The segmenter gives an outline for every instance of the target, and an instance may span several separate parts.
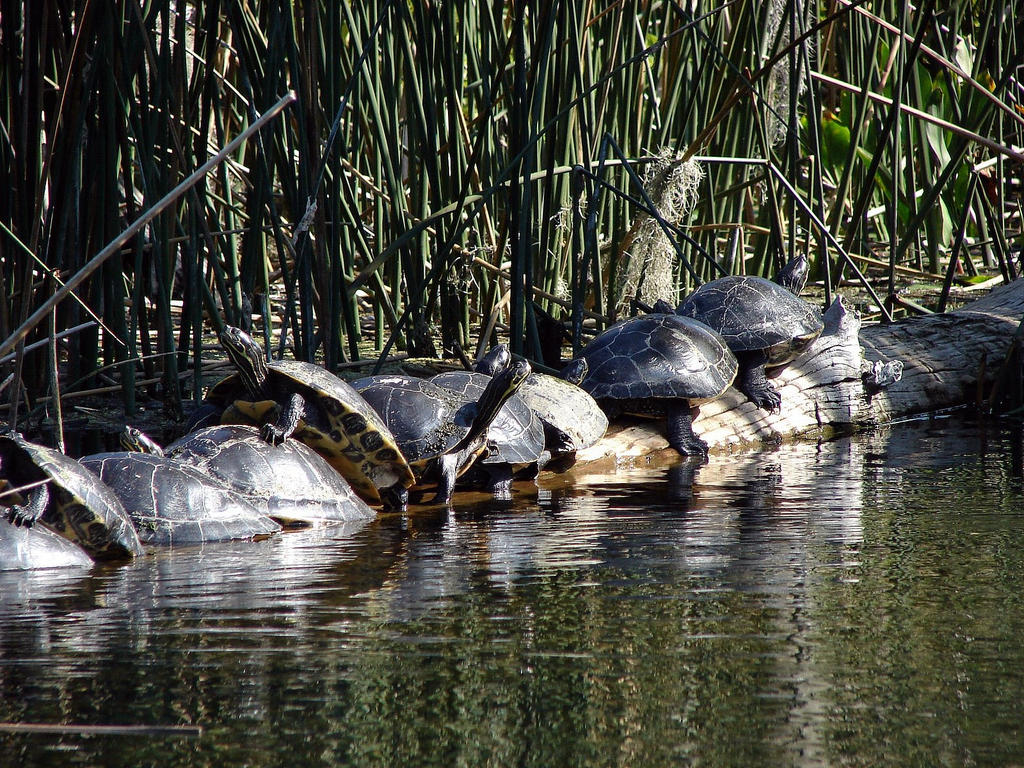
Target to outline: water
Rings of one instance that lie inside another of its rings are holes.
[[[202,735],[0,734],[0,766],[195,766],[350,765],[356,766],[1009,765],[1024,763],[1024,515],[1019,428],[1009,424],[985,428],[944,419],[899,425],[870,435],[712,459],[708,465],[644,466],[517,487],[516,501],[500,506],[476,496],[447,513],[384,517],[361,527],[290,533],[266,540],[152,554],[131,565],[82,570],[0,574],[0,720],[30,723],[200,725]]]

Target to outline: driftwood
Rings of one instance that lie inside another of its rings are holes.
[[[708,443],[713,454],[799,436],[822,436],[972,403],[988,391],[1008,351],[1024,312],[1024,279],[997,288],[983,298],[949,313],[908,318],[889,325],[861,326],[860,319],[837,299],[825,314],[825,332],[802,356],[774,376],[773,383],[783,398],[781,411],[769,414],[750,403],[732,387],[722,398],[701,407],[693,430]],[[615,423],[600,443],[577,454],[577,466],[627,460],[671,451],[664,436],[664,424],[656,421],[627,420]]]

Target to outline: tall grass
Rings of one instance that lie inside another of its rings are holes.
[[[256,326],[269,348],[328,365],[403,350],[413,355],[472,352],[501,336],[529,358],[554,364],[562,338],[576,344],[642,298],[645,284],[673,300],[720,271],[770,274],[796,251],[807,251],[828,296],[851,277],[869,289],[883,319],[900,310],[899,275],[924,272],[946,278],[988,267],[1016,277],[1020,211],[1002,181],[1020,172],[1023,125],[1018,77],[1022,47],[1010,6],[987,0],[909,8],[904,3],[831,0],[819,8],[797,0],[728,0],[718,5],[635,0],[587,4],[547,0],[518,3],[303,2],[27,0],[0,8],[0,337],[13,352],[0,375],[13,423],[21,405],[36,409],[49,395],[112,388],[132,412],[140,387],[176,406],[201,392],[203,340],[224,321]],[[14,334],[54,293],[150,208],[292,89],[298,100],[126,241],[22,337]],[[651,181],[657,162],[673,167],[694,156],[704,170],[692,204],[673,207]],[[60,355],[32,344],[53,337]]]

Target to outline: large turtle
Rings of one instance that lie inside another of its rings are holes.
[[[0,500],[9,507],[8,520],[15,525],[31,527],[35,522],[75,543],[95,560],[111,560],[132,558],[142,553],[142,547],[133,525],[117,497],[104,483],[73,459],[56,450],[29,441],[17,433],[0,434],[0,476],[11,488],[7,489]]]
[[[261,537],[279,531],[280,525],[259,511],[242,496],[207,476],[200,470],[165,457],[130,451],[86,455],[80,461],[83,467],[92,472],[115,493],[134,524],[143,543],[168,546]]]
[[[676,310],[678,314],[702,321],[720,334],[737,357],[740,367],[736,385],[755,405],[770,411],[779,410],[782,398],[766,378],[766,370],[776,369],[796,359],[823,331],[822,313],[797,296],[806,281],[807,269],[806,257],[797,256],[772,281],[754,276],[726,276],[701,285],[683,301]]]
[[[628,319],[609,328],[589,343],[581,353],[589,368],[581,384],[597,401],[610,417],[626,414],[667,418],[668,442],[681,453],[707,455],[708,445],[692,432],[693,408],[718,397],[733,383],[738,367],[736,359],[720,336],[701,322],[669,313],[653,313]]]
[[[90,567],[94,561],[78,545],[40,525],[29,528],[16,526],[0,519],[0,571],[77,567]]]
[[[519,391],[519,395],[541,420],[544,426],[545,446],[550,453],[553,461],[572,459],[577,451],[591,446],[598,442],[605,433],[608,425],[607,417],[592,396],[580,386],[588,370],[586,358],[578,358],[570,363],[561,373],[561,377],[535,372],[527,380]]]
[[[520,361],[510,364],[506,363],[506,367],[489,378],[486,386],[477,398],[469,398],[428,380],[404,376],[372,376],[357,380],[353,384],[389,426],[416,474],[415,491],[437,485],[435,503],[450,503],[456,478],[466,471],[487,448],[488,428],[502,407],[529,376],[531,369],[528,363]]]
[[[290,527],[373,518],[375,512],[353,492],[346,480],[312,449],[299,441],[291,440],[276,446],[263,440],[255,427],[243,425],[219,425],[198,430],[163,448],[133,426],[125,426],[120,442],[125,449],[165,456],[195,467],[243,496],[261,512],[286,527]]]
[[[484,481],[495,496],[506,499],[510,497],[513,477],[525,471],[535,471],[551,457],[545,450],[544,426],[539,417],[516,392],[508,398],[488,428],[487,435],[488,452],[476,465],[482,473]],[[494,375],[510,364],[511,354],[506,344],[497,346],[479,362],[475,371],[451,371],[434,375],[429,379],[434,383],[454,391],[466,400],[474,400],[480,397]]]
[[[238,372],[217,383],[207,394],[206,400],[226,408],[222,420],[226,423],[249,423],[260,427],[260,434],[266,441],[280,444],[291,436],[313,448],[350,482],[358,494],[373,503],[385,498],[400,496],[401,491],[414,483],[414,476],[387,427],[365,401],[349,384],[320,366],[300,361],[282,360],[268,363],[260,345],[238,327],[227,326],[219,338]]]

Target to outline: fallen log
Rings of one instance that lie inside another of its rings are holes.
[[[861,326],[860,318],[839,299],[825,312],[825,331],[802,356],[776,374],[772,381],[782,396],[782,410],[773,414],[757,408],[733,387],[721,398],[701,407],[693,430],[709,444],[712,453],[729,452],[765,443],[776,443],[785,438],[821,436],[973,403],[989,391],[1024,314],[1024,278],[992,290],[987,296],[952,312],[908,318],[888,325]],[[602,442],[577,454],[577,466],[634,459],[672,451],[664,436],[664,422],[630,419],[615,422]]]

